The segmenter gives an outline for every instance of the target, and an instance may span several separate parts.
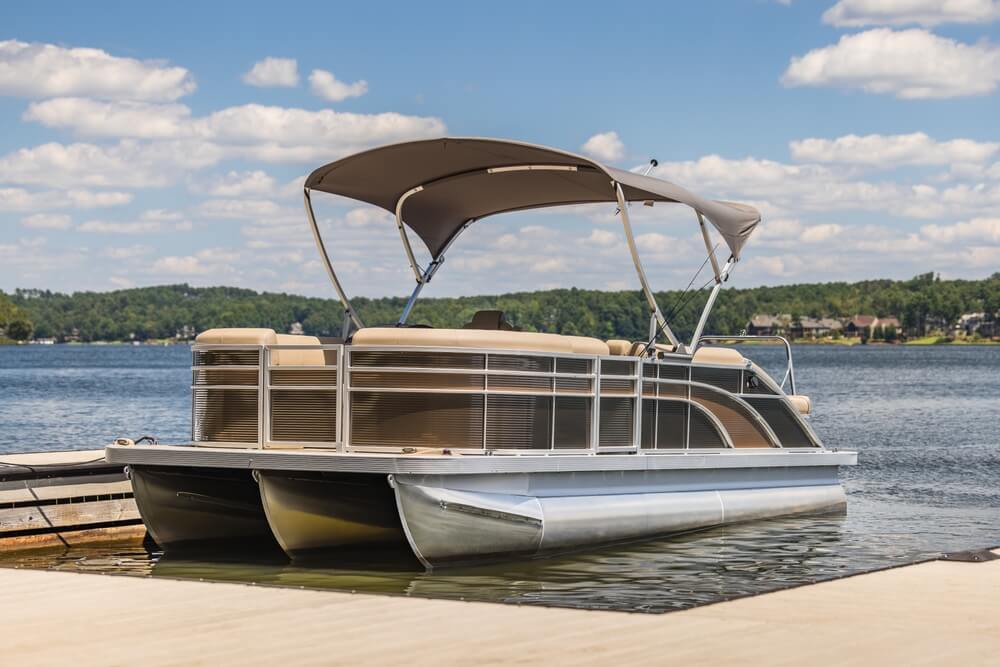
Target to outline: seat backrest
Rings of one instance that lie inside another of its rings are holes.
[[[475,312],[471,321],[462,327],[466,329],[493,330],[499,330],[503,315],[502,311],[498,310],[480,310]]]
[[[471,321],[463,326],[463,329],[471,329],[501,331],[517,331],[520,329],[513,326],[506,320],[504,312],[500,310],[480,310],[475,312]]]

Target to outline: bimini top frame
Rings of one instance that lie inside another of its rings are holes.
[[[304,194],[309,222],[329,276],[351,322],[359,329],[363,324],[347,298],[328,258],[312,208],[310,191],[317,190],[371,203],[394,214],[406,254],[417,284],[398,322],[404,323],[422,287],[432,279],[452,243],[473,222],[498,213],[553,206],[603,202],[616,203],[621,214],[626,239],[653,320],[674,345],[682,348],[660,311],[640,261],[627,209],[631,201],[683,203],[695,209],[712,261],[717,284],[702,320],[706,320],[715,295],[761,217],[757,210],[744,204],[706,199],[668,181],[610,167],[578,155],[542,146],[503,140],[475,138],[444,138],[390,145],[350,156],[316,169],[305,181]],[[724,268],[719,268],[710,245],[706,220],[721,234],[732,255]],[[408,227],[422,240],[432,257],[426,269],[419,268],[407,232]],[[693,348],[703,327],[703,321],[692,343]]]

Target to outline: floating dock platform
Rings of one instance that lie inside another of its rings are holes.
[[[123,465],[106,462],[103,449],[78,451],[0,454],[0,551],[38,547],[63,546],[144,536],[145,530],[135,504],[130,483],[125,475]]]
[[[501,665],[524,664],[576,665],[749,664],[774,665],[940,665],[945,664],[1000,665],[1000,559],[991,560],[998,552],[985,552],[978,562],[932,561],[660,615],[547,608],[344,593],[246,585],[0,568],[0,627],[4,628],[3,653],[6,663],[21,665],[245,665]]]

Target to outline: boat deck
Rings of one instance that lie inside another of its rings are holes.
[[[363,452],[344,453],[324,449],[238,448],[175,445],[137,446],[109,445],[104,452],[108,461],[120,465],[163,465],[272,470],[359,472],[387,474],[472,474],[538,472],[581,472],[585,471],[792,467],[857,465],[857,452],[824,449],[800,450],[765,449],[723,450],[708,453],[696,450],[682,450],[651,454],[600,454],[498,455],[443,455],[437,450],[418,450],[410,454]]]
[[[942,664],[1000,665],[1000,559],[977,563],[934,561],[662,615],[558,609],[340,593],[231,584],[5,569],[0,569],[0,624],[4,629],[4,658],[13,665],[147,665],[380,665],[402,662],[410,665],[487,664],[741,664],[797,665]]]

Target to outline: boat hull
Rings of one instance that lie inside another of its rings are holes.
[[[428,567],[484,559],[532,556],[608,544],[652,538],[704,528],[778,516],[839,511],[846,507],[845,490],[838,484],[709,490],[649,491],[635,493],[529,496],[456,489],[398,478],[393,480],[400,514],[408,540],[417,558]]]
[[[267,523],[257,486],[250,471],[215,468],[133,466],[128,470],[137,507],[151,537],[164,550],[194,549],[238,542],[261,543],[274,548],[274,539]]]
[[[348,555],[377,550],[415,555],[425,566],[538,555],[681,533],[703,528],[772,517],[843,510],[847,502],[837,474],[840,466],[856,464],[854,452],[737,452],[671,455],[539,456],[470,456],[347,454],[326,452],[133,446],[107,448],[108,460],[130,465],[137,505],[154,539],[169,549],[193,543],[265,538],[294,558],[333,553]]]
[[[317,556],[330,552],[397,546],[406,549],[406,542],[395,506],[393,494],[383,475],[320,473],[296,473],[269,471],[258,473],[261,499],[270,528],[284,551],[293,558]]]

